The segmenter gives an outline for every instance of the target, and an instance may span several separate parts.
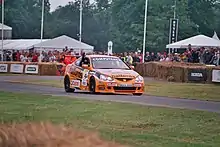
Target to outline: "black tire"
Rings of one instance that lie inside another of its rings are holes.
[[[140,93],[135,93],[132,95],[137,96],[142,96],[144,94]]]
[[[89,85],[90,93],[95,94],[96,94],[96,83],[94,78],[93,77],[90,81]]]
[[[75,89],[70,88],[70,82],[69,77],[65,77],[64,82],[64,86],[65,92],[69,92],[67,93],[71,92],[75,92]]]

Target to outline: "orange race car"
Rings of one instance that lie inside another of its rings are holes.
[[[127,94],[131,94],[139,96],[143,94],[144,90],[144,81],[143,77],[133,70],[134,66],[129,66],[125,63],[118,57],[102,55],[86,55],[88,56],[83,56],[76,60],[74,63],[67,65],[65,72],[64,79],[64,86],[66,92],[73,92],[77,89],[82,90],[89,91],[92,93],[104,93]]]

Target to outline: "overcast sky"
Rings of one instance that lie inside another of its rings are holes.
[[[66,5],[66,3],[67,5],[69,1],[75,1],[73,0],[50,0],[51,8],[52,11],[56,9],[57,7],[61,5],[62,6]],[[94,0],[89,0],[92,1]]]

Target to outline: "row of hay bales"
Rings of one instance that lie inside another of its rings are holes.
[[[38,73],[34,75],[49,76],[56,76],[60,74],[61,75],[63,75],[63,71],[61,70],[65,69],[65,64],[59,63],[43,63],[45,62],[40,63],[36,63],[30,62],[32,63],[24,62],[26,63],[22,62],[0,62],[0,64],[6,64],[8,65],[7,72],[7,73],[11,73],[10,68],[12,64],[15,64],[24,65],[23,72],[24,75],[25,73],[25,67],[28,65],[38,65]]]
[[[207,66],[203,64],[186,63],[174,62],[150,62],[146,63],[141,63],[136,65],[135,68],[136,71],[143,76],[153,77],[170,81],[179,82],[191,82],[189,79],[189,73],[193,71],[194,70],[200,71],[205,73],[206,78],[205,79],[203,82],[207,83],[211,83],[212,81],[212,73],[213,69],[220,70],[220,67]]]

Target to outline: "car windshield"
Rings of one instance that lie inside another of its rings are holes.
[[[95,58],[91,58],[93,67],[95,69],[126,69],[126,70],[130,69],[121,59],[113,57],[93,57]]]

